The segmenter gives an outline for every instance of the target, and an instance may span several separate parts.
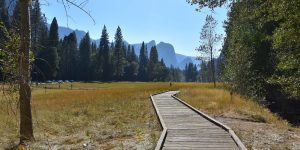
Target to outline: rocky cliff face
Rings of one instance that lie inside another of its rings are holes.
[[[166,66],[170,67],[171,65],[175,67],[178,67],[178,63],[176,57],[175,49],[174,49],[173,45],[172,45],[168,43],[160,42],[157,46],[159,57],[160,59],[163,58],[166,65]]]

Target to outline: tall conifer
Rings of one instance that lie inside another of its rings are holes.
[[[139,61],[138,77],[139,80],[142,81],[147,81],[147,68],[148,62],[147,51],[145,45],[145,43],[143,42],[140,50]]]
[[[120,27],[118,27],[115,35],[115,39],[114,52],[114,75],[116,79],[117,80],[121,80],[123,76],[124,70],[124,57],[123,53],[124,49],[122,32]]]
[[[79,63],[80,69],[78,71],[79,79],[82,81],[89,81],[91,77],[90,74],[91,73],[89,69],[90,65],[91,49],[91,45],[89,33],[86,33],[86,34],[80,42],[79,49]]]

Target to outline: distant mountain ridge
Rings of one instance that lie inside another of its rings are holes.
[[[169,43],[161,42],[157,44],[155,40],[153,40],[146,43],[147,47],[148,55],[150,55],[150,51],[152,46],[156,46],[158,51],[159,59],[163,59],[165,63],[168,67],[172,66],[177,68],[184,69],[186,64],[191,63],[195,64],[199,64],[201,62],[197,60],[196,61],[196,57],[188,56],[176,53],[173,45]],[[59,31],[59,37],[62,39],[66,36],[70,34],[71,32],[75,32],[76,34],[78,44],[79,43],[86,33],[85,31],[79,30],[78,29],[74,30],[67,27],[63,27],[59,26],[58,33]],[[142,43],[138,43],[134,44],[129,44],[134,47],[135,51],[135,52],[139,57],[140,50]],[[92,39],[93,42],[96,42],[97,45],[99,45],[100,41],[99,39]],[[128,45],[129,43],[125,41],[125,44]],[[48,25],[48,29],[50,27],[49,23]]]
[[[70,28],[66,27],[59,26],[58,31],[60,40],[61,39],[65,38],[64,37],[69,35],[70,33],[75,32],[76,34],[77,40],[78,45],[80,41],[82,38],[83,38],[86,33],[85,31],[78,30],[76,29],[74,30]],[[47,24],[48,29],[50,29],[50,24]]]

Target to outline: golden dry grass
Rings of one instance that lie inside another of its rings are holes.
[[[59,85],[46,85],[48,89],[44,90],[45,85],[33,86],[32,94],[33,96],[32,103],[33,107],[34,129],[36,140],[35,149],[49,149],[53,148],[64,149],[80,149],[84,143],[92,143],[94,149],[112,149],[116,148],[127,149],[136,149],[137,147],[144,149],[153,149],[160,134],[160,128],[153,108],[149,99],[149,95],[155,93],[167,90],[181,90],[179,97],[186,101],[195,107],[207,112],[211,115],[223,116],[230,115],[244,116],[254,120],[277,124],[281,126],[287,126],[287,123],[253,101],[245,99],[238,95],[234,95],[232,101],[229,93],[222,89],[222,83],[219,88],[214,89],[212,84],[188,83],[173,83],[171,88],[168,83],[117,82],[119,83],[73,83],[71,91],[71,83],[61,84],[61,89],[57,89]],[[0,148],[9,147],[18,141],[18,117],[17,100],[9,100],[1,93],[0,101],[2,105],[0,105],[0,136]]]
[[[279,125],[284,127],[288,125],[287,121],[283,120],[279,117],[271,112],[266,108],[260,105],[255,101],[241,96],[237,94],[230,95],[230,92],[222,88],[222,85],[219,85],[219,88],[204,88],[182,89],[180,95],[178,96],[193,106],[210,114],[216,116],[241,117],[249,119],[253,121],[262,122]]]
[[[290,149],[300,149],[300,128],[291,126],[287,121],[282,119],[275,114],[270,112],[269,110],[263,107],[253,100],[243,97],[235,93],[231,98],[230,92],[225,90],[220,83],[218,88],[204,87],[196,87],[191,89],[187,89],[183,88],[178,96],[182,99],[190,104],[196,108],[201,110],[220,121],[231,127],[249,150],[256,149],[268,150],[271,149],[277,150]]]
[[[70,83],[61,85],[61,89],[57,89],[58,85],[48,84],[46,91],[44,88],[45,85],[33,86],[32,93],[32,98],[34,129],[35,136],[38,149],[45,149],[52,147],[66,145],[74,145],[70,148],[78,148],[83,144],[92,141],[94,145],[98,146],[109,147],[122,147],[122,144],[129,142],[142,145],[143,148],[151,148],[155,145],[160,133],[160,129],[151,103],[149,99],[149,95],[155,93],[160,92],[165,90],[176,89],[180,86],[182,87],[195,86],[194,84],[174,84],[171,88],[168,83],[139,83],[120,82],[118,83],[73,83],[73,90],[70,90]],[[18,140],[18,115],[17,100],[9,100],[2,94],[0,99],[2,104],[0,107],[0,119],[3,120],[0,124],[0,134],[5,135],[0,138],[0,147],[4,147],[14,145]]]

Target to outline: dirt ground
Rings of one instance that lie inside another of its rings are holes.
[[[300,127],[281,128],[273,124],[252,121],[252,120],[245,117],[237,116],[233,117],[219,116],[215,116],[214,118],[232,128],[245,145],[249,150],[300,150]]]
[[[110,131],[100,128],[96,129],[96,127],[94,131],[93,129],[94,134],[88,136],[85,131],[79,131],[75,134],[62,136],[55,136],[43,134],[36,134],[35,137],[36,141],[29,144],[28,150],[99,150],[97,149],[106,150],[152,150],[156,144],[156,140],[161,133],[158,131],[154,131],[150,134],[146,134],[152,132],[150,131],[146,132],[142,132],[139,134],[127,132],[126,134],[120,132]],[[14,141],[6,141],[5,140],[3,144],[7,146],[3,150],[16,150],[17,143],[15,139]]]

